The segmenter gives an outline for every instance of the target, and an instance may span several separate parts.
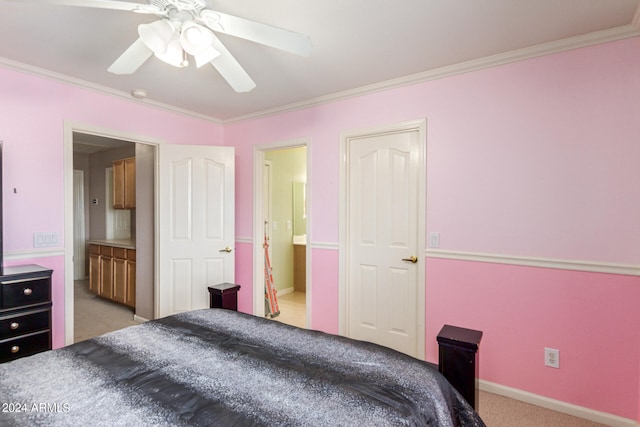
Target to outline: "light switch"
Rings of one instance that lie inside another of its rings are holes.
[[[53,247],[58,246],[58,234],[55,232],[37,232],[33,234],[33,247],[36,248],[49,247]]]
[[[440,240],[439,232],[429,232],[429,247],[432,248],[439,248],[439,238]]]

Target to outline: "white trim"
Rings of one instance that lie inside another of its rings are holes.
[[[133,319],[133,320],[137,322],[144,323],[149,321],[150,320],[143,317],[139,316],[136,314],[134,314]]]
[[[640,276],[640,265],[574,260],[519,256],[459,251],[440,249],[427,249],[425,253],[426,258],[450,259],[455,260],[503,264],[519,266],[526,266],[555,269],[625,275]],[[340,250],[340,244],[329,242],[313,242],[308,245],[313,249],[334,250]],[[249,239],[245,239],[247,243],[253,243]]]
[[[143,99],[134,98],[131,93],[118,90],[59,73],[49,70],[11,60],[6,58],[0,57],[0,66],[32,75],[47,78],[67,84],[100,93],[114,96],[135,103],[168,111],[200,119],[218,124],[222,124],[221,120],[206,115],[187,110],[171,105],[152,100],[147,98]]]
[[[269,109],[225,119],[216,118],[147,99],[141,100],[133,98],[131,94],[37,67],[0,57],[0,66],[33,75],[45,77],[75,86],[118,97],[135,103],[166,110],[223,125],[290,112],[390,89],[447,77],[561,52],[607,42],[615,41],[640,35],[640,6],[630,23],[626,25],[520,49],[435,69],[365,86],[318,97]]]
[[[339,250],[339,243],[323,242],[307,242],[307,246],[314,249],[337,250]],[[253,239],[246,237],[239,237],[241,238],[236,237],[236,242],[246,244],[253,244]],[[309,206],[308,201],[307,202],[307,206]]]
[[[621,264],[592,261],[569,260],[545,258],[481,253],[459,251],[438,249],[428,249],[426,252],[426,258],[436,258],[493,263],[544,268],[590,272],[625,275],[640,276],[640,265]]]
[[[64,240],[65,244],[64,251],[64,335],[65,345],[74,344],[74,300],[73,259],[73,144],[73,133],[75,132],[94,135],[157,146],[163,142],[153,138],[76,122],[65,120],[63,134],[64,153],[63,162],[64,186]],[[155,224],[159,224],[158,220],[157,191],[157,175],[154,192],[156,193],[155,219]],[[155,278],[159,277],[157,261],[154,266]],[[158,243],[158,227],[156,226],[154,239]],[[154,259],[158,259],[158,249],[156,244]],[[157,170],[157,163],[155,169]]]
[[[340,335],[348,336],[348,252],[348,221],[349,215],[348,196],[350,191],[349,187],[348,172],[349,167],[348,150],[349,141],[352,139],[389,133],[418,131],[419,149],[418,182],[418,201],[417,248],[425,248],[426,212],[426,119],[420,119],[371,128],[345,132],[340,134],[339,209],[339,274],[338,329]],[[417,348],[416,357],[425,360],[425,348],[426,288],[424,264],[420,263],[417,273],[417,332],[416,342]],[[314,247],[318,247],[319,243],[313,243]]]
[[[252,119],[261,118],[312,107],[355,97],[391,89],[485,69],[570,50],[632,37],[640,35],[640,6],[631,24],[573,37],[498,54],[478,59],[463,62],[377,83],[281,106],[224,120],[222,120],[222,125]]]
[[[311,242],[306,246],[309,246],[314,249],[334,250],[338,250],[341,248],[340,247],[339,243],[321,242]]]
[[[263,289],[264,277],[263,262],[264,256],[262,242],[263,241],[262,206],[263,176],[262,172],[266,151],[306,146],[306,168],[307,180],[306,191],[307,213],[307,239],[311,239],[312,211],[312,204],[311,189],[312,185],[311,162],[312,146],[310,138],[296,138],[296,139],[281,141],[254,147],[253,178],[253,240],[246,243],[253,243],[253,315],[264,317],[264,300]],[[312,311],[312,263],[311,246],[306,244],[306,317],[307,327],[311,327]]]
[[[31,249],[18,251],[6,252],[4,256],[5,261],[10,260],[32,259],[41,258],[61,256],[65,256],[64,248],[55,248],[51,249],[43,249],[33,250]]]
[[[499,395],[548,409],[613,427],[636,427],[640,426],[636,421],[626,418],[564,402],[517,389],[483,380],[479,380],[479,386],[480,390]]]

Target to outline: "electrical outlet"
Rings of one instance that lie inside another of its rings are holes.
[[[560,368],[559,355],[559,349],[545,348],[545,366],[556,368]]]

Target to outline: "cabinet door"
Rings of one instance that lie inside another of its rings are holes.
[[[100,247],[96,245],[90,245],[90,257],[89,255],[90,273],[89,288],[92,293],[98,294],[100,291],[100,283],[101,279],[100,266]]]
[[[136,194],[135,187],[136,183],[135,166],[135,158],[128,158],[124,160],[124,204],[126,209],[134,209],[136,205]]]
[[[114,209],[125,209],[125,165],[124,160],[118,160],[113,162],[113,205]]]
[[[111,299],[113,298],[113,265],[112,248],[105,246],[101,246],[100,269],[101,285],[99,293],[100,296]]]
[[[127,276],[127,263],[126,259],[113,257],[113,300],[117,302],[124,303],[126,298]]]

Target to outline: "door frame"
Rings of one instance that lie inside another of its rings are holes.
[[[81,278],[77,280],[84,280],[86,277],[85,267],[86,259],[84,247],[79,248],[77,244],[79,239],[82,243],[86,238],[85,219],[85,206],[86,196],[84,190],[85,179],[83,170],[79,170],[73,169],[73,207],[74,217],[76,213],[80,217],[78,221],[74,221],[73,243],[74,245],[74,271],[73,275],[75,280],[76,276]],[[80,235],[76,235],[76,230],[80,230]]]
[[[264,296],[264,268],[263,235],[264,226],[262,218],[263,210],[263,170],[265,159],[265,153],[268,151],[291,148],[306,147],[306,168],[307,182],[305,195],[307,204],[307,233],[306,256],[306,299],[305,303],[306,313],[306,328],[311,327],[312,309],[312,292],[311,267],[312,263],[311,254],[311,226],[312,222],[311,185],[311,138],[298,138],[254,147],[253,188],[253,315],[265,317]]]
[[[349,270],[349,237],[348,223],[350,208],[349,203],[350,189],[348,177],[349,173],[349,148],[351,140],[393,133],[418,132],[419,153],[418,180],[418,216],[417,231],[418,237],[417,250],[425,261],[426,245],[426,123],[426,119],[419,119],[376,127],[349,131],[341,133],[340,138],[339,232],[339,293],[338,297],[339,323],[339,335],[350,337],[348,322],[350,302],[349,301]],[[426,268],[419,268],[417,274],[417,290],[418,291],[416,353],[419,359],[425,359],[426,328],[425,324],[426,314],[426,287],[425,276]]]
[[[64,325],[64,337],[65,345],[74,344],[74,262],[73,255],[74,251],[73,238],[74,234],[73,217],[73,132],[99,136],[155,146],[161,145],[164,141],[152,137],[129,133],[78,122],[64,121],[63,139],[64,143],[63,152],[64,198]],[[158,199],[157,195],[158,189],[157,182],[158,156],[156,156],[154,167],[156,171],[154,190],[156,194],[154,209],[154,222],[156,226],[154,232],[154,238],[157,243],[159,236],[158,223]],[[154,275],[158,278],[158,265],[156,261],[158,257],[158,247],[156,243],[154,251]],[[154,284],[154,294],[157,284],[157,280]]]

